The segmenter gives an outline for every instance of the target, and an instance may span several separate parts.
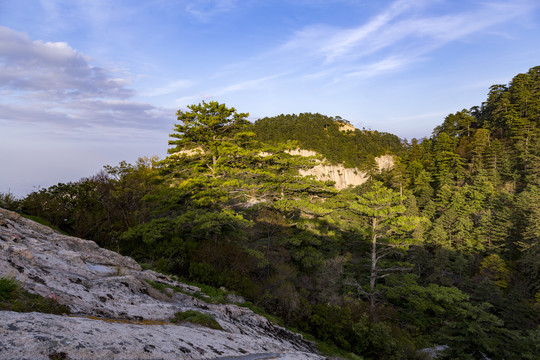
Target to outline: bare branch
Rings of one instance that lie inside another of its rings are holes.
[[[393,267],[395,268],[390,268],[378,269],[379,272],[383,272],[400,271],[407,271],[411,270],[411,267]]]
[[[359,295],[363,295],[368,298],[374,294],[370,293],[369,293],[363,289],[361,285],[355,280],[354,281],[350,280],[346,282],[343,284],[356,287],[357,291]]]

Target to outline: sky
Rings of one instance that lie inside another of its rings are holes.
[[[123,160],[133,163],[142,156],[166,157],[168,137],[176,121],[176,111],[204,101],[216,101],[250,114],[250,120],[282,114],[315,113],[347,119],[356,127],[393,133],[405,139],[428,137],[448,114],[479,105],[485,100],[491,85],[509,83],[514,76],[540,64],[540,0],[143,0],[0,0],[0,192],[10,192],[19,197],[60,182],[74,181],[96,174],[105,165],[115,165]]]

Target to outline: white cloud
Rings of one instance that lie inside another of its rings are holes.
[[[288,74],[287,72],[266,76],[254,79],[247,80],[220,87],[216,87],[212,89],[193,95],[184,96],[175,100],[176,103],[181,106],[184,106],[191,103],[204,100],[213,99],[235,92],[239,92],[254,89],[258,89],[263,84],[275,79],[281,78]]]
[[[217,15],[231,11],[237,7],[237,0],[195,0],[186,5],[186,10],[189,14],[197,19],[202,22],[207,22]]]
[[[345,73],[344,77],[361,77],[365,78],[370,77],[374,77],[382,73],[385,73],[402,67],[406,64],[410,62],[410,60],[402,57],[392,56],[388,57],[375,62],[360,66],[359,68],[349,72]]]
[[[68,44],[60,42],[55,43],[36,41],[32,41],[25,35],[0,25],[0,83],[3,88],[19,91],[29,91],[46,92],[56,97],[77,97],[98,96],[126,98],[132,95],[133,91],[124,86],[130,83],[124,79],[112,78],[106,70],[89,64],[90,58],[72,49]]]
[[[282,74],[277,74],[249,80],[236,83],[225,87],[216,91],[216,95],[222,95],[231,92],[241,91],[250,89],[255,88],[262,84],[267,82],[270,80],[282,77],[288,73],[280,73]]]
[[[156,88],[150,90],[145,93],[141,94],[142,95],[151,97],[165,95],[173,93],[179,90],[182,90],[191,87],[196,83],[193,81],[184,79],[180,79],[169,83],[163,86]]]
[[[313,70],[311,74],[303,73],[303,78],[308,79],[320,78],[326,75],[334,80],[347,76],[370,76],[398,69],[425,58],[428,53],[451,42],[469,39],[472,34],[487,33],[489,29],[495,25],[506,22],[525,15],[540,4],[527,0],[510,2],[500,1],[483,2],[466,10],[440,15],[428,10],[433,2],[422,0],[397,0],[381,12],[357,27],[341,28],[318,24],[307,26],[299,30],[283,45],[269,55],[276,61],[280,61],[284,58],[295,58],[298,68]]]
[[[89,57],[76,51],[64,42],[52,42],[33,41],[24,34],[17,32],[6,27],[0,26],[0,89],[3,95],[0,101],[0,120],[24,123],[47,123],[68,128],[87,128],[98,125],[108,127],[156,129],[163,125],[168,118],[175,113],[167,109],[161,109],[149,104],[139,103],[129,100],[136,93],[129,87],[130,81],[104,68],[92,65]]]
[[[214,95],[211,94],[207,92],[203,93],[199,93],[192,95],[184,96],[175,100],[175,103],[179,105],[180,106],[186,106],[194,103],[203,101],[204,100],[209,100],[214,99]]]

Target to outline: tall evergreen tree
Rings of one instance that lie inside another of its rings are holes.
[[[403,204],[403,197],[397,192],[384,186],[379,182],[374,181],[368,187],[366,191],[359,195],[356,201],[350,204],[351,210],[360,217],[360,221],[368,235],[370,243],[370,258],[369,287],[367,291],[358,283],[356,284],[359,291],[369,300],[371,316],[375,316],[378,293],[376,289],[377,280],[385,277],[396,271],[408,270],[408,267],[384,264],[384,259],[393,254],[396,250],[405,249],[416,241],[408,235],[421,221],[420,217],[404,215],[407,209]]]

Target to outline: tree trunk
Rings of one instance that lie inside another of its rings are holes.
[[[369,295],[370,309],[370,316],[372,321],[374,321],[376,306],[376,299],[375,286],[377,275],[377,237],[376,230],[377,224],[377,220],[374,216],[372,219],[372,233],[371,256],[370,281],[370,291]]]

